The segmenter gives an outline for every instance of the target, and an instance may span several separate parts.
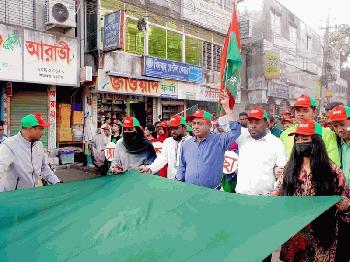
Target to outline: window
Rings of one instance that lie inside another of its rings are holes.
[[[297,39],[297,30],[295,26],[290,25],[289,29],[289,33],[290,41],[291,42],[295,44]]]
[[[213,47],[213,71],[220,71],[220,65],[221,57],[222,47],[218,45],[214,44]]]
[[[212,43],[208,42],[203,42],[203,67],[206,69],[211,70],[212,68]]]
[[[201,65],[202,57],[202,41],[188,36],[186,36],[186,40],[185,45],[186,46],[185,51],[185,62],[189,64],[200,66]]]
[[[307,50],[311,50],[312,40],[310,36],[307,36],[306,39],[306,48]]]
[[[270,12],[271,16],[271,28],[274,33],[279,35],[280,33],[281,35],[281,19],[280,15],[279,15],[276,13],[272,11]]]
[[[166,59],[166,30],[162,28],[154,26],[151,26],[149,30],[149,55],[152,56]]]
[[[167,59],[174,61],[181,62],[182,62],[182,34],[167,30]]]
[[[144,54],[144,32],[139,30],[137,27],[137,21],[129,18],[127,18],[126,23],[126,38],[125,51],[131,53],[140,55]]]

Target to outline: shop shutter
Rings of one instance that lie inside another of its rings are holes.
[[[11,97],[10,112],[10,132],[12,136],[18,133],[21,128],[21,120],[23,116],[33,113],[40,113],[46,122],[48,118],[48,96],[47,92],[41,91],[32,91],[14,90],[13,96]],[[48,139],[48,131],[46,127],[43,136],[41,140],[46,148],[47,147]]]

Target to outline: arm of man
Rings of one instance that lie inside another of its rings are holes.
[[[121,160],[121,156],[120,141],[118,141],[115,148],[115,155],[113,161],[112,159],[111,168],[112,172],[117,173],[121,173],[123,172],[123,168]]]
[[[241,128],[240,123],[234,121],[234,117],[233,110],[230,109],[229,104],[229,97],[227,93],[226,92],[222,92],[220,96],[220,102],[222,106],[226,113],[225,117],[229,122],[229,129],[230,129],[227,133],[220,135],[220,143],[222,147],[226,150],[230,147],[233,142],[241,135]]]
[[[2,192],[6,189],[5,188],[7,177],[7,171],[10,165],[12,165],[14,161],[13,155],[10,149],[5,145],[1,145],[0,148],[0,188],[0,192]]]
[[[339,167],[340,167],[340,158],[339,151],[338,147],[335,133],[331,131],[324,128],[323,127],[323,131],[324,133],[322,137],[323,138],[327,153],[329,158]]]
[[[182,145],[182,148],[180,157],[180,161],[179,165],[177,169],[177,173],[175,177],[175,181],[176,180],[180,181],[185,182],[186,163],[184,156],[184,152],[186,149],[185,145],[186,144]]]
[[[49,166],[48,163],[48,158],[46,154],[44,153],[43,159],[42,163],[41,174],[44,180],[50,183],[51,184],[56,184],[60,182],[60,181]]]
[[[160,154],[151,165],[147,165],[146,167],[150,169],[153,172],[151,173],[155,173],[162,169],[168,162],[168,151],[170,146],[169,139],[166,139],[163,144],[162,149]]]
[[[279,179],[279,178],[283,173],[284,168],[287,162],[287,154],[284,145],[280,140],[276,140],[277,145],[276,146],[276,161],[274,171],[274,173],[277,179]]]

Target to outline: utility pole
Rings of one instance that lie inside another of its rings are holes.
[[[329,59],[330,52],[329,39],[329,26],[330,28],[329,19],[329,15],[328,13],[327,24],[325,29],[324,40],[323,55],[322,74],[321,80],[320,99],[320,112],[321,114],[324,110],[325,96],[325,92],[328,88],[329,74],[328,75]]]

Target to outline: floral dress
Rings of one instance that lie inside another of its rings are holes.
[[[324,262],[334,262],[336,253],[337,238],[335,237],[333,242],[328,249],[323,247],[324,246],[319,245],[315,237],[315,233],[310,223],[284,244],[281,246],[280,260],[287,262],[307,262],[311,261]],[[295,192],[294,196],[315,196],[315,191],[312,185],[312,174],[304,169],[302,168],[300,172],[298,187]],[[336,165],[332,164],[332,168],[334,176],[334,181],[335,191],[340,195],[345,195],[350,199],[350,192],[349,188],[346,184],[346,181],[343,173]],[[276,196],[280,195],[283,183],[283,175],[281,175],[272,194]],[[337,235],[337,228],[336,233]]]

